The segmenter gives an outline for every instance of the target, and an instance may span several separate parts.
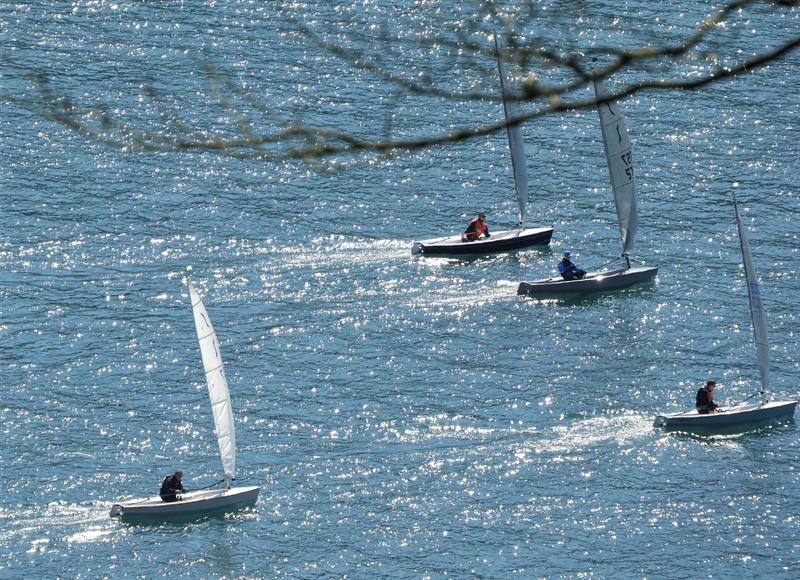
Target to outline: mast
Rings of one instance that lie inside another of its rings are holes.
[[[762,293],[756,270],[753,265],[751,251],[744,227],[739,212],[734,193],[734,204],[737,226],[747,285],[750,308],[754,334],[757,350],[757,359],[759,368],[761,384],[761,394],[762,404],[766,404],[768,400],[769,378],[769,350],[767,324],[762,302]]]
[[[508,123],[507,132],[519,209],[519,228],[523,230],[527,217],[528,183],[526,161],[520,123]],[[518,111],[516,102],[507,98],[505,73],[500,54],[497,36],[495,31],[494,38],[497,57],[497,61],[505,118],[507,122],[518,117]]]
[[[217,337],[201,298],[192,285],[191,281],[187,279],[189,292],[201,356],[205,373],[208,391],[223,470],[226,490],[230,488],[230,481],[235,478],[235,434],[232,410],[229,392]]]
[[[609,102],[597,105],[603,140],[622,241],[622,255],[626,264],[626,269],[630,267],[629,253],[632,249],[638,225],[638,219],[634,180],[634,169],[631,144],[623,114],[616,103]],[[608,93],[601,81],[594,81],[595,96],[598,101],[605,97]]]

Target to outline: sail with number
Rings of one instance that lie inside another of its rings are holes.
[[[766,318],[762,303],[762,294],[756,271],[753,265],[750,247],[735,199],[734,204],[741,249],[748,291],[750,307],[757,352],[757,358],[760,374],[762,399],[766,402],[768,397],[769,379],[769,350]]]
[[[516,190],[519,206],[519,226],[523,228],[527,217],[528,185],[527,169],[521,127],[519,123],[507,125],[507,130]],[[505,117],[507,121],[517,118],[518,112],[516,102],[507,98],[507,81],[498,45],[497,34],[494,38],[497,55],[497,60]]]
[[[225,479],[229,481],[235,478],[235,465],[236,457],[234,424],[230,397],[217,337],[201,298],[192,286],[191,281],[187,281],[194,319],[208,390],[214,421],[216,435],[219,447]]]
[[[600,120],[604,145],[623,245],[623,256],[627,256],[633,245],[638,223],[636,199],[634,181],[634,171],[630,140],[624,118],[616,103],[608,102],[597,105]],[[605,97],[608,93],[600,81],[594,81],[595,96],[597,100]]]
[[[594,271],[585,272],[578,277],[563,277],[559,275],[549,278],[520,283],[517,293],[534,296],[555,295],[584,295],[590,292],[617,290],[654,279],[658,271],[658,266],[632,266],[629,254],[633,247],[638,224],[631,145],[624,118],[616,103],[604,102],[597,105],[601,128],[602,136],[622,240],[624,267],[610,270],[600,268]],[[594,87],[596,98],[598,103],[608,95],[602,84],[596,80]]]

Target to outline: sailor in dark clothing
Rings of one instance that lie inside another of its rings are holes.
[[[159,494],[163,502],[172,502],[177,501],[180,499],[177,495],[178,491],[183,493],[184,489],[181,482],[182,476],[182,470],[176,470],[173,475],[167,476],[162,483]]]
[[[571,253],[568,251],[563,254],[563,258],[558,262],[558,270],[564,280],[584,279],[586,272],[580,268],[571,261]]]
[[[702,387],[697,391],[696,398],[696,408],[699,414],[706,414],[720,410],[718,405],[713,401],[714,391],[716,387],[716,382],[713,380],[709,380],[704,387]]]

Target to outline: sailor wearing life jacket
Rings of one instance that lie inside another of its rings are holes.
[[[563,258],[558,262],[558,270],[564,280],[584,279],[586,272],[573,263],[571,261],[571,253],[568,251],[563,254]]]
[[[466,229],[462,235],[462,242],[474,241],[478,239],[483,235],[487,238],[490,237],[488,227],[485,221],[486,213],[484,212],[479,212],[475,218],[470,221]]]
[[[713,400],[716,383],[714,380],[708,380],[705,386],[700,388],[697,392],[696,397],[696,408],[699,414],[706,414],[720,410],[718,404]]]
[[[182,475],[182,470],[175,470],[174,474],[166,477],[163,482],[159,492],[162,501],[167,502],[173,502],[179,500],[178,492],[182,492],[185,491],[181,483]]]

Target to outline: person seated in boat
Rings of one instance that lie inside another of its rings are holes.
[[[177,494],[184,491],[181,481],[182,477],[182,470],[175,470],[174,474],[166,477],[161,486],[159,494],[163,502],[172,502],[177,501],[180,499]]]
[[[469,242],[477,240],[482,236],[486,238],[491,237],[485,219],[487,213],[480,211],[475,218],[470,221],[466,229],[462,235],[462,242]]]
[[[705,385],[698,390],[696,396],[696,408],[699,414],[707,414],[713,412],[721,411],[721,408],[713,400],[716,383],[714,380],[708,380]]]
[[[568,280],[583,279],[586,273],[586,272],[571,261],[571,253],[567,250],[558,264],[558,270],[564,280]]]

